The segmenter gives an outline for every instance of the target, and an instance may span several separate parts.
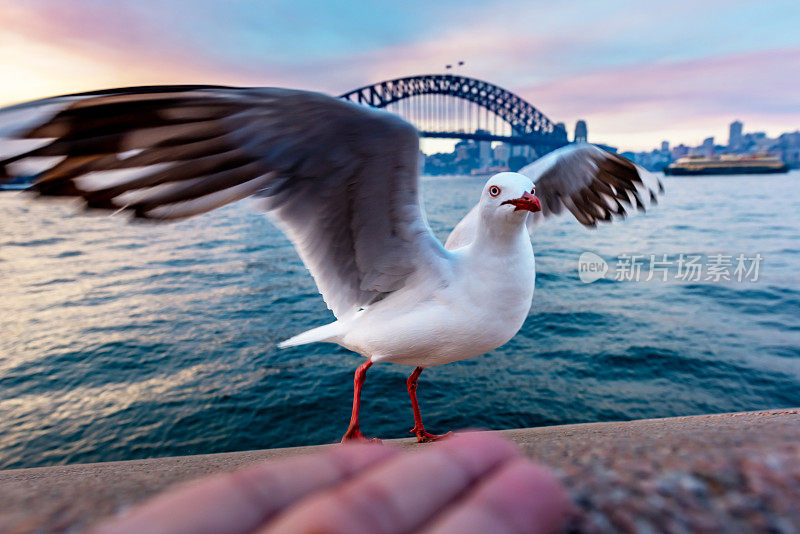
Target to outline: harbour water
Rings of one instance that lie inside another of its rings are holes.
[[[1,192],[0,209],[0,469],[315,444],[336,441],[348,426],[353,372],[361,358],[334,345],[319,344],[278,351],[277,342],[332,318],[289,242],[262,216],[242,202],[196,219],[171,225],[129,224],[125,218],[82,213],[68,202],[31,202],[20,192]],[[418,389],[426,426],[434,433],[460,427],[508,428],[800,406],[800,172],[785,175],[720,177],[666,178],[666,196],[654,211],[589,231],[567,216],[546,223],[534,236],[538,273],[533,308],[520,333],[505,346],[479,358],[425,370]],[[404,381],[411,368],[389,364],[371,367],[362,399],[362,431],[385,438],[406,436],[413,423]],[[647,262],[638,281],[614,274],[627,256],[664,258],[698,255],[706,265],[719,255],[763,259],[742,281],[704,274],[697,280],[680,279],[674,271],[649,277]],[[485,177],[425,177],[422,189],[431,226],[441,239],[477,199]],[[607,276],[588,285],[578,278],[578,257],[587,250],[610,262]]]

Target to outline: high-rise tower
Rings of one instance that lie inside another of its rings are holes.
[[[736,120],[730,124],[729,133],[728,148],[734,148],[732,149],[740,148],[742,144],[743,138],[742,131],[743,133],[743,122]]]

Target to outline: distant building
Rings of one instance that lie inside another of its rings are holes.
[[[565,124],[562,122],[557,122],[554,127],[555,133],[558,137],[566,142],[568,138],[567,130]]]
[[[491,142],[482,140],[477,142],[478,148],[478,159],[480,167],[488,167],[490,164],[492,159],[491,146]],[[488,131],[479,129],[474,133],[479,134],[488,134]]]
[[[680,144],[672,148],[671,154],[671,158],[674,160],[687,156],[690,152],[690,147],[683,144]]]
[[[455,146],[455,150],[456,154],[455,161],[457,162],[469,159],[473,157],[473,153],[475,149],[475,142],[471,141],[462,141],[458,142]]]
[[[686,156],[694,156],[713,157],[725,154],[752,155],[766,154],[780,158],[792,168],[800,168],[800,131],[782,133],[778,138],[771,138],[764,132],[743,133],[743,122],[736,120],[730,124],[728,146],[715,145],[713,137],[707,137],[700,146],[692,147],[681,144],[671,148],[667,141],[663,141],[660,147],[651,151],[635,152],[623,152],[623,155],[649,170],[661,170],[666,165]]]
[[[736,120],[730,124],[729,130],[729,134],[728,147],[734,150],[742,148],[743,134],[742,136],[743,128],[743,122]]]
[[[779,156],[792,168],[800,168],[800,131],[789,133],[785,133],[779,136],[778,143]]]
[[[714,136],[705,139],[702,144],[700,148],[700,152],[703,156],[710,157],[714,156]]]
[[[537,158],[537,155],[533,149],[533,148],[528,145],[510,145],[511,154],[509,160],[508,167],[513,171],[517,171]]]
[[[754,132],[745,134],[743,135],[743,149],[747,152],[753,154],[757,154],[769,152],[776,143],[776,140],[768,137],[765,132]]]
[[[494,147],[493,154],[495,163],[500,166],[508,167],[511,154],[510,146],[506,143],[501,142]]]
[[[585,120],[578,120],[576,123],[574,135],[574,142],[587,142],[588,136],[587,126]]]
[[[628,159],[650,171],[660,171],[671,162],[669,153],[664,153],[659,150],[655,149],[649,152],[632,152],[628,151],[621,153],[622,156]]]
[[[515,145],[511,148],[512,152],[512,156],[517,156],[522,157],[528,159],[533,159],[532,152],[533,152],[532,148],[528,145]]]

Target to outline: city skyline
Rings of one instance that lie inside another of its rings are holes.
[[[701,144],[689,145],[682,143],[672,144],[667,140],[662,141],[661,146],[643,151],[622,151],[621,154],[649,170],[660,170],[675,161],[686,156],[696,156],[710,158],[734,155],[748,157],[769,155],[781,160],[791,168],[800,168],[800,129],[784,132],[771,138],[766,132],[757,130],[747,131],[743,122],[737,119],[729,123],[727,138],[706,137]]]
[[[178,1],[168,3],[78,0],[68,4],[51,0],[0,1],[0,76],[7,82],[0,89],[0,105],[67,92],[122,85],[169,83],[200,83],[287,86],[338,94],[373,82],[408,75],[444,71],[444,65],[465,61],[458,73],[492,82],[524,97],[554,121],[574,125],[577,119],[587,120],[591,140],[630,150],[646,150],[665,140],[695,145],[708,136],[725,137],[728,123],[737,118],[773,136],[800,127],[800,72],[790,66],[800,64],[799,18],[794,2],[706,2],[701,5],[683,0],[646,6],[627,0],[597,4],[582,0],[560,5],[511,1],[495,4],[456,2],[363,5],[348,1],[330,5],[302,0],[264,4]]]
[[[728,125],[727,139],[720,139],[713,136],[704,138],[702,143],[691,145],[681,143],[673,144],[668,140],[663,140],[660,145],[643,151],[631,151],[595,142],[600,147],[623,156],[650,171],[660,171],[675,161],[686,156],[699,156],[708,158],[734,156],[750,158],[754,157],[771,156],[784,162],[790,168],[800,168],[800,129],[784,132],[772,138],[765,131],[747,131],[742,121],[735,120]],[[517,170],[536,159],[538,153],[527,145],[513,145],[500,141],[457,140],[452,148],[444,147],[442,151],[427,153],[423,150],[423,166],[425,174],[488,174],[505,170]],[[587,141],[588,125],[582,120],[578,120],[569,139],[572,143]]]
[[[615,149],[619,152],[646,152],[659,150],[665,144],[673,148],[680,146],[691,148],[703,146],[710,139],[717,145],[730,146],[731,129],[734,124],[738,124],[740,135],[764,134],[769,138],[776,138],[784,134],[796,134],[800,131],[800,127],[784,131],[778,131],[773,135],[757,125],[746,125],[751,131],[745,132],[740,129],[744,127],[744,122],[736,117],[726,124],[722,135],[703,135],[699,142],[688,142],[681,140],[662,139],[659,143],[639,150],[634,150],[627,147],[618,147],[604,143],[599,139],[593,138],[591,125],[580,119],[573,125],[567,125],[568,138],[571,142],[575,142],[575,133],[578,123],[583,123],[583,135],[580,140]],[[422,152],[429,155],[441,152],[453,152],[460,141],[456,139],[422,139]],[[493,146],[499,143],[494,141]],[[425,150],[427,144],[429,150]],[[588,128],[588,137],[586,131]]]

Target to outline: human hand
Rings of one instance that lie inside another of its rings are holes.
[[[163,534],[342,533],[403,533],[407,532],[444,533],[545,533],[559,531],[569,506],[566,491],[550,472],[526,459],[510,442],[488,433],[464,433],[411,452],[375,444],[348,444],[335,446],[315,454],[259,463],[235,472],[216,475],[169,490],[120,517],[101,524],[93,532],[100,534],[156,533]]]

